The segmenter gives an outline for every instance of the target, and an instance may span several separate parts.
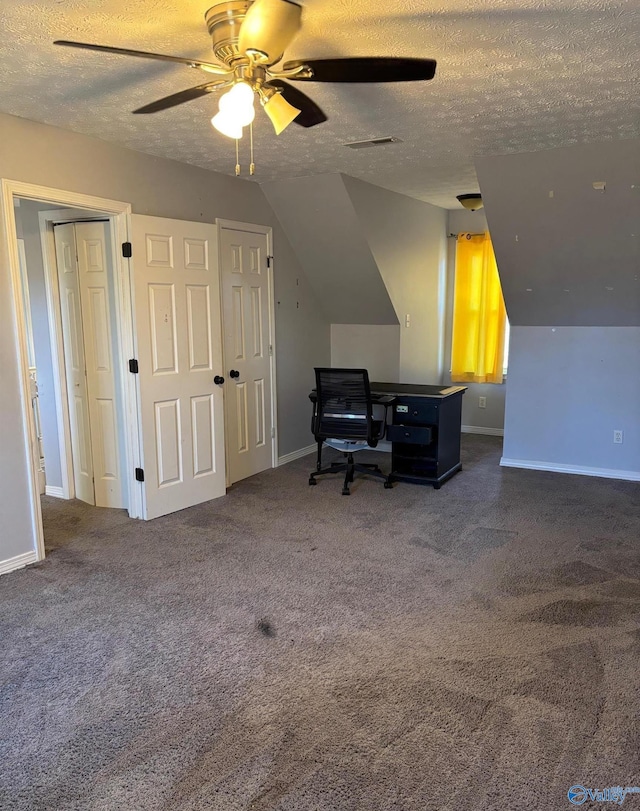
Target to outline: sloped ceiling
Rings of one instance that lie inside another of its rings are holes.
[[[640,326],[640,140],[631,140],[612,144],[584,145],[530,154],[478,158],[476,164],[509,318],[512,325],[567,326]]]
[[[534,151],[572,144],[640,136],[637,96],[639,75],[640,3],[627,0],[405,0],[303,0],[303,29],[286,54],[287,58],[379,55],[436,57],[439,65],[433,82],[386,85],[350,85],[306,84],[304,88],[330,116],[328,122],[308,130],[293,125],[277,138],[262,115],[256,126],[257,183],[337,171],[446,208],[456,208],[455,194],[478,190],[472,156]],[[135,149],[233,175],[235,163],[233,143],[213,131],[208,120],[217,110],[216,97],[206,97],[152,116],[132,116],[130,111],[145,103],[203,82],[202,75],[186,67],[54,47],[51,41],[62,38],[210,59],[211,48],[203,17],[212,0],[64,0],[3,0],[0,33],[0,111],[72,129]],[[395,135],[404,143],[357,151],[345,148],[345,142]],[[244,148],[241,162],[246,173],[248,157]]]
[[[365,239],[350,198],[340,175],[324,175],[318,177],[276,182],[263,185],[263,191],[276,214],[318,299],[329,322],[339,324],[397,324],[398,320],[390,298],[368,244]]]

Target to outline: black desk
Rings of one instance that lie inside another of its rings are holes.
[[[371,382],[370,386],[373,399],[377,397],[394,398],[391,404],[393,419],[387,427],[386,437],[392,442],[392,463],[389,481],[405,481],[418,484],[432,485],[436,490],[448,479],[461,469],[460,456],[461,415],[462,397],[467,388],[463,386],[451,386],[447,387],[430,385]],[[316,401],[315,390],[309,395],[312,402]]]
[[[392,444],[392,464],[389,481],[406,481],[419,484],[429,484],[438,489],[448,479],[461,469],[460,454],[461,413],[462,397],[467,388],[462,386],[440,386],[371,382],[372,395],[395,397],[392,403],[393,418],[386,435]]]

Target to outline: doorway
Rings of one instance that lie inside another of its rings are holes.
[[[29,472],[29,491],[32,508],[30,516],[34,540],[36,561],[44,558],[44,541],[40,497],[42,473],[37,461],[44,457],[44,475],[53,470],[56,454],[59,460],[60,479],[44,482],[50,495],[71,499],[75,494],[71,433],[68,408],[67,381],[62,320],[59,304],[59,291],[51,272],[44,272],[45,261],[57,272],[53,228],[40,234],[39,225],[33,229],[41,240],[42,274],[38,308],[47,315],[29,328],[26,312],[34,313],[34,294],[27,303],[22,281],[18,227],[20,206],[29,204],[57,214],[58,218],[103,220],[104,250],[111,253],[110,289],[97,295],[108,295],[114,306],[109,312],[110,324],[120,357],[130,357],[133,353],[134,339],[130,293],[129,264],[115,247],[127,240],[130,206],[125,203],[2,179],[3,226],[7,243],[14,298],[15,329],[19,353],[24,440]],[[33,406],[34,383],[30,373],[30,338],[39,330],[47,332],[50,344],[49,381],[45,384],[46,371],[36,367],[38,409]],[[117,444],[119,467],[133,470],[139,463],[138,426],[130,419],[122,422],[122,431]],[[117,382],[117,407],[125,414],[137,414],[137,393],[135,382],[124,375]],[[130,517],[141,517],[142,494],[133,477],[123,481],[120,506],[125,505]],[[44,416],[42,405],[43,391],[54,405]],[[41,437],[44,451],[39,450]],[[38,410],[41,426],[38,430]],[[50,451],[47,464],[47,446]]]

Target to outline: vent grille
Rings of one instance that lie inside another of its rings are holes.
[[[391,136],[387,137],[383,137],[367,140],[347,143],[343,145],[352,149],[360,149],[385,145],[395,143],[402,143],[402,140],[396,137]]]

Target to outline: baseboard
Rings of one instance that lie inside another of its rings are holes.
[[[35,551],[31,551],[16,556],[0,562],[0,575],[5,574],[33,563],[37,562],[37,555]]]
[[[513,459],[505,457],[501,457],[500,466],[554,472],[631,481],[640,481],[640,472],[636,471],[621,470],[605,468],[600,468],[552,463],[528,460]]]
[[[45,490],[45,495],[64,499],[65,497],[64,491],[62,487],[46,485]]]
[[[486,435],[495,436],[504,436],[504,429],[467,425],[461,425],[461,433],[466,433]]]
[[[278,466],[280,466],[316,452],[317,448],[317,444],[315,442],[314,444],[304,447],[296,451],[283,455],[278,458]]]

